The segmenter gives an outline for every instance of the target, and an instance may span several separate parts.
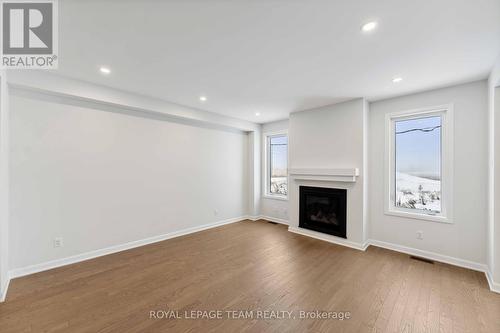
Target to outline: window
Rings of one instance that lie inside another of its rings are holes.
[[[441,212],[441,198],[442,194],[441,187],[441,116],[431,116],[419,118],[395,120],[395,190],[396,198],[395,203],[396,207],[406,208],[420,210],[432,214],[436,214]]]
[[[389,167],[387,184],[389,193],[387,195],[388,201],[386,213],[390,214],[436,221],[451,222],[451,183],[452,175],[451,160],[452,146],[451,135],[452,131],[451,106],[443,107],[392,114],[388,115],[388,134],[387,147]]]
[[[266,195],[286,199],[288,192],[288,176],[287,171],[288,149],[288,138],[286,134],[278,134],[274,135],[270,135],[266,136],[266,171],[267,176],[266,179]]]

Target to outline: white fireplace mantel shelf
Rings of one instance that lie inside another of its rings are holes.
[[[315,168],[291,168],[289,171],[290,177],[296,180],[309,180],[324,181],[347,182],[356,182],[356,180],[359,175],[359,168],[341,168],[337,169]]]

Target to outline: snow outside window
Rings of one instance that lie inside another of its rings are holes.
[[[388,201],[386,213],[408,217],[444,222],[450,222],[452,193],[451,188],[452,179],[451,158],[452,149],[451,106],[397,113],[388,115],[386,159],[389,163],[387,182],[388,189],[387,193]]]
[[[287,171],[288,165],[288,138],[286,134],[267,135],[267,148],[266,146],[267,154],[267,163],[266,167],[267,171],[266,184],[266,195],[286,199],[288,192],[288,176]]]

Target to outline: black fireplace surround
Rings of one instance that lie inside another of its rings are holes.
[[[299,201],[300,208],[299,215],[299,227],[340,237],[346,238],[346,210],[347,190],[343,189],[300,186],[299,191],[300,196]]]

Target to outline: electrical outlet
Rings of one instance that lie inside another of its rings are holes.
[[[417,231],[417,239],[422,240],[423,240],[423,231]]]
[[[53,244],[54,248],[63,247],[63,238],[61,237],[56,237],[58,238],[54,238]]]
[[[214,209],[213,214],[214,212],[214,216],[218,216],[219,211],[216,209]]]

